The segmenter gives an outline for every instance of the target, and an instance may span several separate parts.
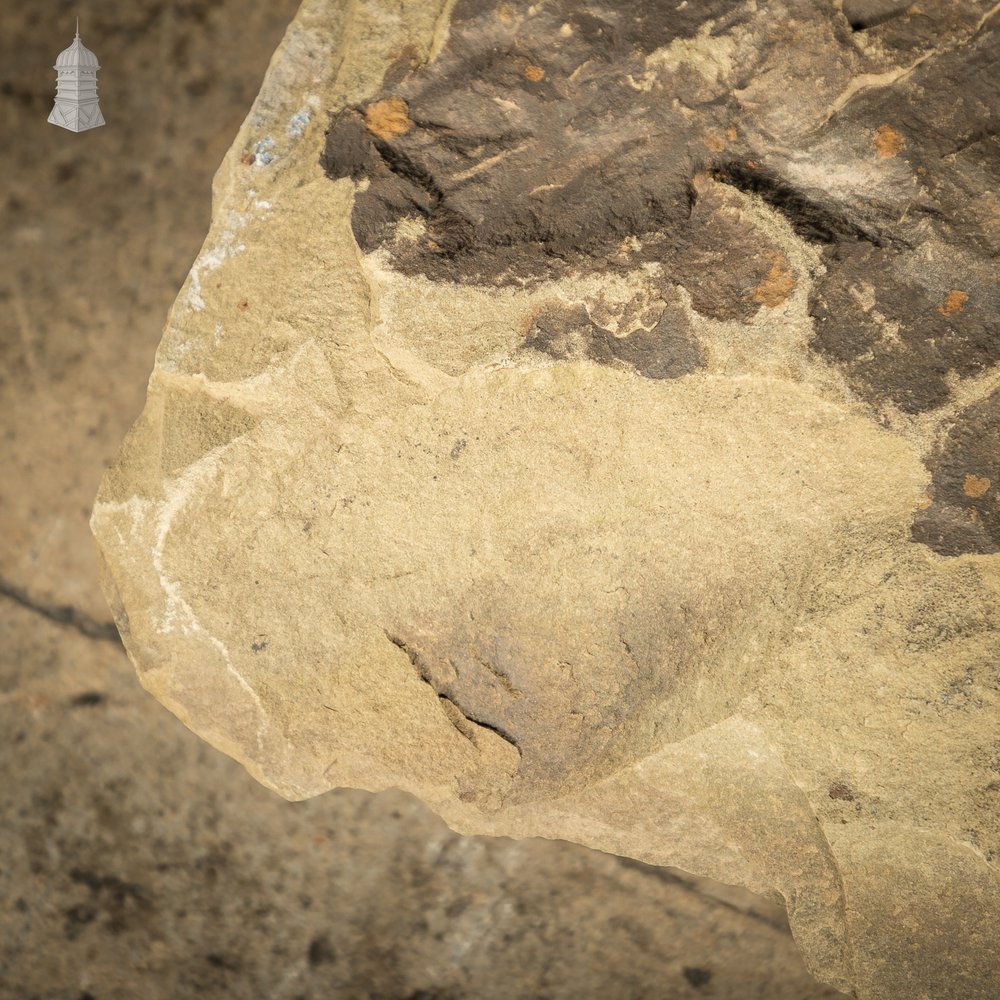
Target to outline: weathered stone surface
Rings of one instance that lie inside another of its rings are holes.
[[[62,0],[0,5],[0,38],[8,40],[0,90],[0,124],[13,141],[1,146],[0,337],[0,431],[6,465],[0,502],[0,996],[5,1000],[331,1000],[495,1000],[547,996],[552,1000],[657,997],[661,1000],[819,1000],[837,995],[808,976],[789,933],[783,907],[742,890],[562,842],[460,837],[409,794],[342,789],[292,806],[182,726],[137,684],[100,590],[88,517],[97,481],[138,410],[164,315],[204,235],[212,174],[239,126],[298,2],[107,0],[84,16],[112,73],[102,87],[114,120],[87,147],[45,121],[51,101],[38,70],[52,65],[52,39],[68,26]]]
[[[731,1000],[833,1000],[841,995],[811,979],[796,952],[780,907],[737,889],[561,843],[458,837],[410,795],[343,790],[293,805],[282,801],[187,731],[142,691],[118,645],[91,640],[7,603],[0,608],[0,727],[7,737],[0,763],[0,852],[0,980],[4,999],[37,997],[169,1000],[190,996],[246,1000],[289,995],[306,1000],[443,997],[453,1000],[505,1000],[546,995],[556,1000],[618,996],[689,1000],[700,993]]]
[[[104,483],[94,514],[109,599],[142,682],[191,727],[290,799],[343,785],[413,791],[459,831],[559,838],[741,884],[785,901],[793,931],[814,974],[863,997],[994,997],[1000,978],[992,931],[1000,914],[997,734],[1000,567],[996,558],[996,269],[995,10],[971,1],[932,11],[792,4],[397,3],[391,9],[308,0],[216,180],[214,226],[169,319],[143,413]]]

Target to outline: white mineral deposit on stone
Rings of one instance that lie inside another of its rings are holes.
[[[78,132],[106,125],[98,101],[96,78],[100,65],[94,52],[84,46],[79,36],[79,20],[77,19],[76,35],[72,44],[58,55],[54,68],[57,73],[57,94],[48,122],[72,131]]]
[[[300,137],[304,132],[311,119],[311,110],[307,107],[303,107],[292,116],[287,127],[288,134],[294,138]]]
[[[187,299],[189,305],[193,310],[200,311],[206,307],[201,294],[201,274],[213,271],[220,267],[226,259],[242,253],[246,248],[245,243],[236,243],[236,233],[247,223],[247,217],[240,213],[233,212],[229,214],[230,226],[222,235],[217,244],[210,249],[203,249],[190,271],[190,281]]]

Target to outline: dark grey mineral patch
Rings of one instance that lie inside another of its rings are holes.
[[[619,274],[653,262],[661,300],[672,303],[681,285],[698,313],[716,320],[747,322],[763,307],[779,308],[801,277],[743,210],[747,193],[768,203],[821,255],[822,266],[812,278],[813,350],[840,369],[855,393],[878,415],[890,407],[915,415],[950,403],[952,379],[979,375],[1000,361],[1000,85],[1000,17],[975,0],[919,5],[873,0],[818,5],[800,0],[767,6],[726,0],[680,4],[646,0],[503,0],[457,0],[445,49],[432,64],[402,52],[372,102],[333,115],[321,164],[331,178],[367,179],[351,213],[354,234],[364,252],[384,248],[397,270],[445,282],[526,286],[569,273]],[[540,313],[525,334],[525,348],[623,365],[654,378],[675,377],[702,363],[681,319],[611,331],[580,307]],[[940,550],[983,551],[996,537],[987,519],[968,525],[950,500],[938,502],[913,530]],[[649,53],[694,38],[727,54],[700,68],[687,58],[646,63]],[[797,99],[807,80],[839,80],[827,103]],[[422,220],[423,236],[400,239],[396,223],[405,218]]]
[[[911,536],[943,555],[1000,553],[1000,402],[1000,390],[995,390],[992,394],[961,411],[940,447],[927,463],[932,471],[931,504],[915,517]]]
[[[698,99],[698,74],[678,74],[676,102],[659,84],[644,92],[635,83],[645,72],[644,55],[676,38],[690,36],[713,18],[710,30],[719,34],[750,17],[742,3],[661,4],[655,0],[607,5],[563,2],[542,5],[459,2],[454,10],[448,45],[436,61],[394,79],[391,89],[364,108],[349,108],[333,117],[322,164],[331,177],[368,178],[370,187],[357,195],[352,221],[356,238],[365,252],[391,243],[395,267],[442,281],[521,284],[576,271],[624,271],[652,259],[668,264],[691,243],[692,211],[699,197],[692,180],[711,157],[704,140],[708,126],[720,135],[738,110],[733,96],[710,102]],[[706,287],[719,278],[719,287],[706,306],[720,313],[744,314],[760,307],[752,302],[711,304],[715,298],[732,298],[726,272],[743,267],[737,255],[714,253],[701,262]],[[416,243],[392,243],[395,223],[407,215],[424,219],[427,237]],[[408,127],[388,128],[367,109],[397,100],[409,120]],[[623,240],[645,235],[640,245],[623,254]],[[701,107],[705,117],[693,122],[684,107]]]
[[[970,40],[929,58],[894,86],[860,94],[811,144],[815,153],[867,140],[869,157],[884,161],[899,160],[902,205],[862,189],[835,197],[819,195],[823,206],[868,226],[871,236],[852,241],[832,240],[824,251],[827,273],[817,284],[811,310],[817,321],[814,347],[841,365],[858,393],[873,403],[891,402],[906,412],[922,412],[946,403],[950,395],[945,378],[950,371],[962,377],[978,374],[1000,359],[1000,290],[996,262],[1000,249],[1000,205],[996,194],[1000,180],[1000,37],[994,17]],[[867,285],[875,303],[865,302]]]
[[[782,23],[745,3],[561,2],[542,4],[458,0],[447,45],[434,64],[422,65],[406,52],[387,74],[385,92],[365,108],[347,108],[333,118],[322,163],[330,176],[370,180],[357,199],[351,221],[364,251],[387,246],[398,269],[444,281],[527,284],[571,270],[613,272],[655,259],[663,268],[663,283],[687,287],[697,311],[715,318],[748,320],[765,302],[756,292],[775,254],[737,212],[719,213],[719,197],[696,179],[702,175],[760,196],[784,214],[796,231],[823,249],[826,269],[811,303],[817,326],[813,347],[843,368],[858,394],[878,407],[887,402],[913,413],[947,401],[946,373],[972,374],[1000,359],[995,275],[998,151],[997,32],[978,5],[963,2],[929,12],[889,2],[832,5],[792,4],[810,24],[824,18],[838,51],[816,52],[816,73],[855,58],[851,29],[878,35],[881,44],[924,61],[889,85],[862,90],[824,123],[804,122],[794,141],[757,130],[739,95],[762,66],[781,66],[784,48],[804,44],[795,23]],[[712,88],[689,64],[645,77],[647,53],[700,32],[712,39],[741,33],[754,42]],[[394,241],[395,223],[407,216],[423,218],[427,235],[416,242]],[[900,169],[869,186],[862,168],[892,158]],[[776,78],[772,102],[786,101],[785,85]],[[371,113],[394,101],[398,115]],[[866,305],[865,284],[874,288],[875,306]]]
[[[525,347],[561,360],[583,358],[606,364],[620,363],[649,378],[658,379],[675,378],[701,367],[703,360],[697,343],[688,335],[686,318],[676,305],[665,307],[657,322],[649,329],[638,326],[622,337],[596,324],[581,304],[543,311],[537,315],[525,342]]]

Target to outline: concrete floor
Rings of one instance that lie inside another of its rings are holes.
[[[155,2],[34,0],[0,12],[0,421],[4,471],[0,483],[0,1000],[126,1000],[168,998],[721,998],[797,1000],[839,996],[808,977],[780,909],[743,891],[560,843],[457,837],[417,801],[400,793],[372,795],[347,789],[306,803],[288,804],[255,783],[239,766],[201,742],[138,687],[99,590],[87,521],[99,478],[137,414],[163,320],[208,227],[211,177],[250,103],[295,4],[288,0]],[[53,59],[71,40],[77,12],[83,41],[98,53],[104,128],[76,135],[46,123],[54,89]]]

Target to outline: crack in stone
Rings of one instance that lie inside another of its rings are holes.
[[[476,655],[472,658],[493,676],[504,690],[513,697],[519,699],[523,697],[523,692],[512,682],[510,678],[486,659],[480,656]]]
[[[114,622],[101,622],[80,611],[71,605],[50,604],[33,598],[25,589],[0,576],[0,594],[32,612],[40,615],[58,624],[69,626],[88,638],[103,641],[107,641],[122,645],[118,629]]]
[[[696,895],[712,904],[725,908],[748,918],[762,923],[784,934],[790,934],[788,925],[773,919],[752,909],[747,909],[703,891],[696,882],[681,877],[671,870],[627,857],[615,855],[615,860],[624,867],[633,868],[670,885]]]
[[[405,653],[421,678],[435,694],[448,720],[461,735],[478,747],[475,737],[476,731],[473,727],[491,731],[511,746],[522,756],[522,751],[515,737],[501,728],[472,715],[457,702],[453,696],[438,690],[420,654],[402,639],[383,629],[386,637],[392,644]],[[501,678],[510,684],[509,680],[497,674]]]

